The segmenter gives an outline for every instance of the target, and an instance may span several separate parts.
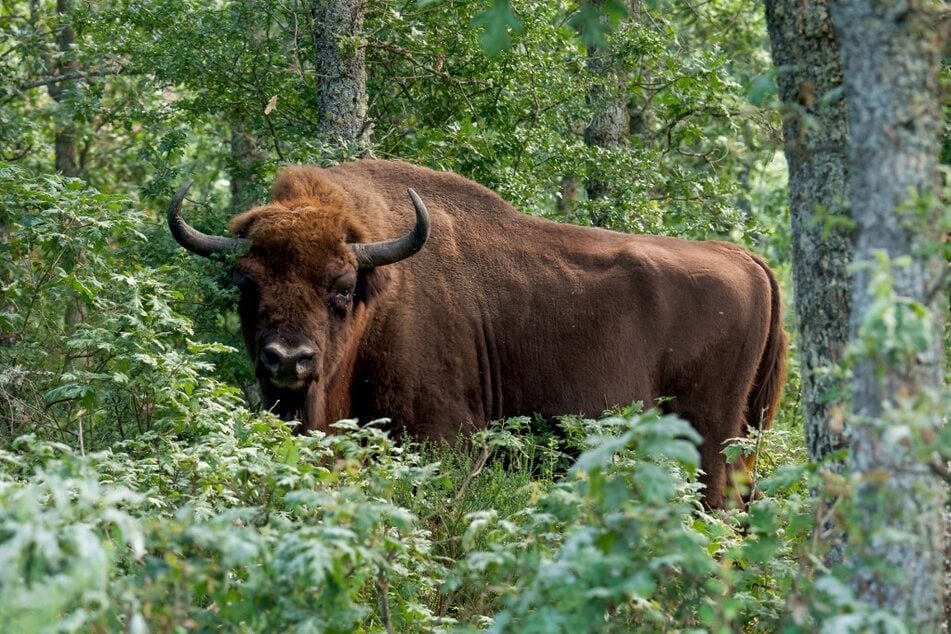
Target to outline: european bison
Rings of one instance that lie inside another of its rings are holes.
[[[272,187],[271,202],[238,215],[229,224],[235,238],[207,236],[189,227],[179,216],[187,185],[175,196],[167,216],[172,234],[183,247],[203,257],[234,248],[244,252],[233,268],[243,332],[267,405],[285,419],[300,419],[304,430],[324,430],[338,418],[387,418],[414,437],[451,440],[492,420],[521,415],[599,414],[606,408],[639,400],[649,405],[665,396],[661,406],[691,421],[704,440],[701,450],[706,502],[722,507],[729,469],[721,452],[725,440],[744,434],[748,426],[768,425],[774,416],[784,378],[786,341],[776,280],[764,260],[733,244],[624,234],[561,224],[522,214],[492,191],[460,176],[397,162],[366,160],[325,169],[303,166],[285,168]]]

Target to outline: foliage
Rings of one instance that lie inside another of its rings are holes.
[[[504,609],[495,619],[490,631],[542,632],[659,630],[686,625],[728,630],[737,624],[756,622],[765,629],[782,614],[783,590],[789,588],[797,568],[783,551],[788,545],[773,532],[781,523],[801,532],[811,522],[789,517],[789,507],[772,506],[775,501],[755,504],[750,514],[719,518],[701,512],[694,476],[699,464],[696,432],[684,421],[650,412],[630,419],[608,418],[598,424],[603,435],[592,440],[593,447],[581,454],[568,477],[553,486],[523,511],[505,519],[492,511],[473,514],[464,541],[486,534],[490,548],[470,554],[457,569],[462,580],[491,579],[503,600]],[[744,543],[739,534],[744,528],[749,532]],[[747,572],[735,574],[732,566],[742,567]]]
[[[512,465],[484,467],[495,474],[468,489],[456,488],[465,475],[439,463],[425,463],[414,445],[397,446],[376,428],[341,423],[346,435],[300,437],[278,420],[253,418],[235,407],[230,391],[212,387],[194,398],[201,406],[186,428],[160,430],[83,457],[65,445],[25,435],[2,454],[0,541],[0,615],[19,632],[44,628],[162,630],[182,625],[201,629],[347,631],[356,629],[431,630],[490,624],[494,631],[553,630],[588,631],[594,622],[658,627],[684,621],[723,627],[751,618],[766,627],[782,616],[784,592],[796,579],[796,565],[778,528],[806,533],[801,501],[757,503],[751,513],[717,518],[697,511],[695,434],[684,422],[652,415],[600,422],[605,436],[582,455],[569,478],[532,480],[530,463],[514,468],[516,479],[531,485],[512,485]],[[465,514],[464,530],[422,513],[449,490],[457,503],[482,509]],[[484,444],[525,456],[532,442],[503,430],[482,435]],[[428,448],[427,453],[459,458],[457,450]],[[459,558],[446,557],[446,541],[452,541]],[[679,459],[654,457],[663,449]]]
[[[442,568],[431,556],[429,539],[409,512],[390,503],[394,481],[418,482],[429,473],[403,458],[379,432],[363,432],[364,446],[346,436],[293,438],[281,422],[236,417],[221,426],[219,407],[208,407],[185,433],[148,434],[105,452],[80,457],[63,446],[23,437],[2,457],[8,465],[2,489],[4,574],[0,587],[0,613],[16,631],[32,631],[48,626],[83,628],[171,629],[181,624],[205,629],[229,624],[243,631],[283,630],[292,627],[310,631],[351,631],[360,623],[379,626],[381,617],[405,631],[427,629],[438,622],[421,600]],[[197,398],[209,405],[235,405],[222,395],[212,392]]]
[[[224,347],[191,341],[191,322],[176,311],[175,304],[183,299],[163,270],[149,267],[143,259],[148,250],[145,219],[125,197],[94,192],[78,179],[32,177],[10,165],[0,164],[0,199],[6,233],[0,245],[0,274],[5,292],[0,307],[0,368],[0,414],[7,439],[42,428],[45,436],[76,444],[81,450],[100,447],[113,440],[149,431],[159,419],[178,416],[210,367],[201,356]]]
[[[621,20],[620,3],[607,2],[618,28],[603,34],[591,4],[523,2],[497,2],[486,10],[477,3],[443,2],[370,6],[362,42],[366,48],[376,153],[462,173],[493,188],[526,211],[585,223],[600,214],[611,227],[639,231],[744,238],[754,219],[745,213],[753,174],[774,152],[775,120],[746,100],[756,78],[768,70],[762,19],[748,0],[738,0],[686,10],[677,4],[653,6],[641,21]],[[187,174],[206,184],[223,174],[240,185],[233,208],[261,199],[278,163],[331,162],[353,157],[349,149],[328,147],[312,134],[316,86],[311,65],[314,54],[307,3],[208,3],[191,0],[132,1],[118,4],[84,3],[69,17],[78,37],[75,54],[85,74],[82,82],[63,82],[68,107],[43,98],[42,87],[27,88],[50,53],[50,35],[65,19],[41,2],[38,17],[23,8],[14,19],[32,39],[12,45],[19,54],[6,59],[18,84],[0,110],[14,126],[47,122],[36,131],[30,162],[50,151],[51,114],[71,116],[84,149],[82,171],[96,185],[127,191],[135,185],[148,197],[166,197]],[[607,37],[624,77],[635,134],[623,146],[611,150],[585,145],[583,132],[594,111],[587,98],[594,78],[586,68],[586,43]],[[612,199],[598,202],[564,192],[563,185],[592,179],[612,184]],[[512,32],[512,46],[487,59],[478,40]],[[0,141],[5,156],[16,152],[23,140]],[[446,29],[442,25],[474,23],[488,28]],[[211,190],[210,200],[222,208],[223,192]],[[579,40],[572,25],[592,35]],[[708,43],[704,48],[686,45],[698,39]]]
[[[565,20],[566,15],[579,16],[572,3],[496,3],[479,15],[478,4],[445,2],[421,10],[378,14],[377,38],[368,49],[368,64],[378,69],[379,83],[371,86],[379,152],[466,174],[495,189],[526,212],[588,224],[594,215],[605,215],[607,224],[619,229],[706,237],[731,233],[744,237],[751,220],[738,211],[737,200],[749,198],[735,186],[737,173],[770,155],[770,146],[754,139],[772,126],[771,120],[750,106],[745,95],[754,74],[766,71],[769,59],[752,51],[763,44],[762,24],[756,20],[736,26],[727,41],[724,22],[729,9],[703,8],[688,27],[672,24],[680,9],[664,6],[639,23],[623,22],[611,36],[616,66],[622,69],[634,131],[628,143],[612,150],[585,145],[583,130],[594,114],[588,91],[596,80],[586,68],[586,50]],[[437,24],[503,19],[495,10],[512,11],[522,28],[514,37],[512,48],[486,60],[478,45],[479,31],[441,33]],[[582,183],[594,179],[612,184],[613,195],[608,201],[591,201],[566,195],[564,183]],[[701,50],[684,46],[692,31],[711,45]],[[748,60],[743,66],[729,61],[730,57]]]
[[[203,629],[348,631],[357,630],[426,631],[490,626],[499,631],[525,628],[528,610],[566,628],[603,621],[619,628],[690,623],[727,627],[748,617],[764,624],[782,620],[784,595],[795,579],[795,552],[809,524],[799,477],[788,499],[767,498],[747,514],[709,515],[698,503],[696,433],[684,422],[631,408],[602,422],[566,418],[559,436],[531,436],[529,419],[517,419],[473,437],[468,449],[396,443],[377,427],[341,422],[337,436],[295,436],[285,423],[243,410],[239,392],[216,377],[203,355],[226,350],[218,344],[198,344],[183,299],[209,282],[171,266],[148,266],[149,259],[168,257],[150,237],[156,230],[126,197],[100,194],[77,179],[34,177],[14,166],[3,165],[3,334],[3,448],[0,452],[0,617],[18,632],[52,629],[135,630]],[[797,534],[792,540],[779,537],[778,525]],[[723,603],[725,593],[745,598]]]
[[[838,571],[821,564],[826,545],[811,530],[828,518],[809,490],[848,491],[850,482],[804,465],[795,365],[777,426],[724,449],[734,461],[757,455],[752,505],[712,514],[698,502],[696,434],[685,422],[633,406],[599,420],[506,420],[455,448],[389,438],[382,422],[363,427],[344,420],[335,436],[295,436],[287,425],[255,409],[254,382],[242,353],[226,265],[186,257],[167,237],[158,212],[184,178],[197,180],[188,220],[209,233],[222,233],[227,215],[263,199],[274,172],[288,162],[332,163],[354,157],[354,148],[330,147],[313,134],[316,85],[308,2],[162,0],[88,3],[5,1],[0,16],[0,130],[0,624],[11,631],[472,631],[832,631],[901,625],[855,601]],[[693,4],[647,1],[639,16],[625,14],[623,2],[447,1],[369,3],[365,33],[342,44],[366,47],[374,154],[460,172],[500,192],[527,213],[586,225],[597,217],[614,229],[743,241],[768,254],[784,279],[790,257],[782,162],[775,160],[779,124],[760,8],[748,0]],[[877,302],[855,351],[894,361],[921,347],[931,316],[893,294],[885,268],[875,276]],[[619,148],[595,148],[583,142],[593,112],[589,46],[609,48],[628,103],[632,134]],[[49,176],[63,131],[76,141],[80,178]],[[583,186],[594,179],[612,185],[608,199],[588,200]],[[832,508],[838,522],[853,522],[846,499]],[[951,440],[943,429],[932,444],[946,458]],[[56,38],[69,25],[76,44],[62,51]],[[55,73],[65,60],[76,68],[71,80]]]

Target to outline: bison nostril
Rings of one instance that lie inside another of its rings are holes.
[[[282,362],[285,356],[279,348],[275,346],[268,346],[263,349],[261,356],[261,359],[264,365],[269,369],[275,371],[280,368]]]
[[[314,351],[308,348],[301,348],[296,355],[296,363],[294,370],[297,376],[301,378],[314,375],[315,369],[315,355]]]
[[[317,361],[317,354],[315,349],[306,345],[300,345],[289,348],[280,342],[271,342],[262,348],[260,354],[260,364],[270,374],[273,379],[288,380],[304,380],[313,375]]]

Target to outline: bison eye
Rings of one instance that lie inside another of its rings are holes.
[[[351,289],[348,288],[335,291],[331,297],[329,304],[332,309],[341,317],[346,315],[351,306],[353,293]]]

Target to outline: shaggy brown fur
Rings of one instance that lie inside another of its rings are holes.
[[[316,379],[302,390],[281,390],[259,374],[267,403],[287,418],[301,416],[304,429],[328,430],[328,424],[342,417],[388,418],[415,437],[452,440],[458,433],[483,428],[489,420],[519,415],[599,414],[606,408],[639,400],[648,405],[665,396],[664,408],[690,420],[704,439],[701,451],[707,504],[722,507],[729,472],[721,451],[726,440],[743,434],[748,426],[768,425],[774,416],[784,378],[786,344],[775,278],[763,260],[732,244],[632,235],[559,224],[519,213],[493,192],[462,177],[396,162],[362,161],[330,168],[294,167],[283,170],[272,188],[272,202],[234,218],[230,229],[251,242],[250,251],[235,265],[241,288],[241,318],[249,353],[257,361],[262,340],[302,342],[318,351]],[[405,234],[414,224],[414,212],[406,188],[414,187],[428,207],[432,222],[431,237],[418,254],[389,266],[359,273],[347,242],[385,240]]]

